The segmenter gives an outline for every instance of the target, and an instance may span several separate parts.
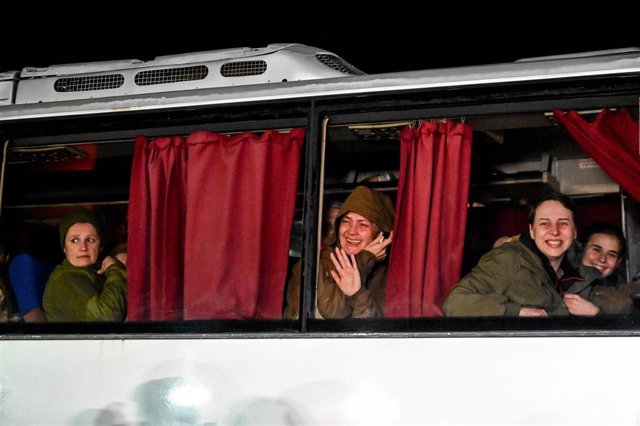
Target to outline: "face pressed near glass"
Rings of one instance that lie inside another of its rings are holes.
[[[617,237],[613,235],[601,233],[594,233],[589,239],[584,249],[582,261],[583,265],[597,268],[602,274],[603,278],[610,276],[621,262],[621,243]]]
[[[348,212],[342,219],[338,230],[340,246],[350,255],[359,253],[363,248],[373,241],[375,228],[376,228],[375,224],[363,216],[353,212]]]
[[[91,266],[97,262],[100,250],[101,243],[99,235],[97,231],[93,225],[89,223],[74,223],[68,230],[64,242],[64,252],[67,259],[73,266],[82,267]]]
[[[534,220],[530,227],[530,235],[538,248],[550,261],[555,270],[557,270],[566,252],[569,248],[576,237],[577,234],[572,212],[556,200],[547,200],[538,206],[535,212]]]

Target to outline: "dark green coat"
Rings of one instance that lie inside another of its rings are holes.
[[[93,267],[76,267],[72,265],[65,259],[62,264],[56,267],[50,276],[45,288],[43,299],[43,307],[48,320],[61,322],[72,321],[123,321],[126,317],[126,299],[127,295],[126,276],[126,271],[123,265],[117,262],[110,266],[103,275],[98,275]]]
[[[446,316],[518,316],[521,307],[544,308],[549,315],[569,315],[562,298],[556,289],[556,284],[547,272],[539,256],[527,247],[521,241],[517,240],[505,244],[489,252],[482,257],[476,267],[455,286],[444,304],[444,311]],[[575,281],[566,292],[579,294],[586,299],[590,298],[590,283],[594,277],[589,276]]]

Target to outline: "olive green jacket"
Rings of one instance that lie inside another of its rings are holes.
[[[562,298],[556,289],[556,284],[547,273],[540,257],[519,240],[514,240],[492,250],[482,257],[476,267],[455,286],[445,302],[444,311],[446,316],[518,316],[522,307],[542,308],[551,316],[569,315]],[[566,292],[579,294],[586,299],[590,298],[590,283],[596,276],[577,277]]]
[[[97,274],[94,267],[76,267],[72,265],[65,259],[62,264],[56,267],[50,276],[45,288],[43,299],[43,307],[48,320],[61,322],[70,321],[123,321],[126,317],[126,305],[127,291],[125,266],[118,262],[112,264],[103,275]]]

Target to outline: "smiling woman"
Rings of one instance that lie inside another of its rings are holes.
[[[316,296],[317,309],[313,315],[317,318],[333,319],[352,318],[371,318],[382,317],[384,309],[387,268],[386,255],[392,240],[392,231],[394,216],[393,204],[388,196],[364,186],[357,186],[342,205],[335,222],[336,236],[320,254],[319,278]],[[294,268],[293,273],[288,285],[284,317],[289,319],[298,317],[300,304],[301,266],[299,262]],[[384,233],[389,235],[389,239],[384,240]]]
[[[604,280],[611,285],[619,284],[623,279],[619,274],[614,274],[622,262],[626,255],[626,240],[620,228],[614,224],[601,222],[592,224],[582,232],[581,239],[583,242],[583,253],[582,262],[584,265],[594,267],[599,270]]]

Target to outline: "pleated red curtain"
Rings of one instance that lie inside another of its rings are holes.
[[[398,195],[396,210],[394,247],[391,253],[386,295],[385,317],[425,317],[442,315],[441,306],[449,292],[459,279],[462,262],[470,176],[472,129],[469,125],[449,121],[444,123],[436,122],[423,122],[418,128],[408,127],[402,130],[400,135],[401,158]]]
[[[150,141],[141,136],[136,138],[135,144],[130,187],[130,200],[128,214],[128,226],[129,230],[128,247],[129,254],[127,263],[128,277],[128,320],[170,320],[182,318],[183,305],[182,278],[184,265],[182,253],[184,243],[185,165],[187,154],[183,137],[163,137]]]
[[[630,195],[636,200],[640,202],[640,155],[639,124],[625,107],[615,111],[606,109],[599,113],[593,122],[588,122],[575,111],[564,112],[555,108],[553,112],[555,119],[562,123],[573,138],[596,163]]]
[[[230,136],[198,131],[187,138],[159,138],[151,142],[142,137],[137,140],[132,173],[129,215],[129,320],[206,319],[280,319],[287,270],[289,241],[294,212],[300,160],[305,129],[293,129],[288,135],[268,130],[260,135],[246,133]]]
[[[287,134],[268,131],[259,136],[251,133],[245,133],[231,137],[207,132],[200,132],[190,135],[187,141],[189,156],[187,171],[187,195],[185,245],[185,319],[223,318],[281,319],[283,295],[286,282],[290,236],[294,215],[297,184],[304,129],[295,129]]]

